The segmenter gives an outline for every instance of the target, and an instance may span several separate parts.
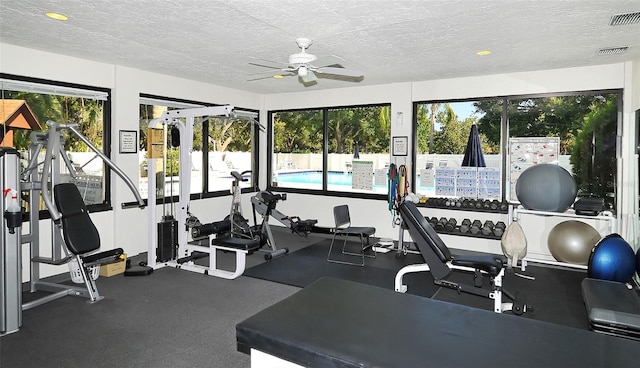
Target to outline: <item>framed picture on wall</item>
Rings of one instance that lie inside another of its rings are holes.
[[[392,138],[392,155],[395,156],[407,156],[408,154],[408,137],[406,136],[398,136]]]
[[[137,135],[137,131],[131,130],[119,130],[119,153],[137,153],[138,143]]]

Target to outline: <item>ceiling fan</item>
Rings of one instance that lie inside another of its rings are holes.
[[[290,55],[288,59],[288,63],[271,61],[270,60],[260,59],[270,63],[283,65],[283,67],[278,67],[256,63],[248,63],[251,65],[273,69],[283,72],[272,76],[250,79],[250,81],[271,78],[279,76],[281,77],[297,75],[303,84],[310,85],[317,83],[317,74],[331,76],[346,77],[356,80],[364,76],[362,72],[357,70],[346,69],[340,65],[336,64],[319,67],[312,64],[311,63],[317,60],[316,56],[305,51],[313,44],[309,38],[297,38],[296,43],[301,50],[301,52]]]

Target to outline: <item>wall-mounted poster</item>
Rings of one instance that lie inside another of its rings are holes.
[[[395,156],[407,156],[408,154],[408,137],[406,136],[399,136],[397,137],[393,137],[392,140],[392,155]]]
[[[129,130],[119,130],[119,153],[137,153],[138,142],[137,137],[137,131]]]

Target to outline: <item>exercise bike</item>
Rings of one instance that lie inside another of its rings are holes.
[[[262,248],[265,245],[268,245],[268,249],[259,249],[259,251],[266,252],[264,258],[268,261],[278,256],[283,255],[288,253],[288,248],[277,249],[271,231],[268,225],[268,213],[263,219],[262,223],[258,225],[255,218],[255,205],[254,208],[254,226],[250,225],[248,220],[244,217],[241,205],[241,193],[240,182],[245,182],[249,180],[243,176],[252,171],[245,171],[241,173],[232,170],[231,174],[234,178],[232,185],[232,200],[230,213],[224,220],[229,220],[230,226],[228,236],[238,238],[259,240]],[[272,205],[274,209],[277,200]]]
[[[276,205],[278,201],[283,201],[287,199],[286,193],[282,194],[277,194],[267,191],[260,191],[251,198],[254,220],[254,233],[259,233],[265,239],[270,248],[277,249],[273,235],[269,223],[269,218],[273,217],[294,233],[306,237],[312,230],[318,220],[303,220],[296,216],[289,216],[285,215],[276,209]],[[261,221],[258,226],[256,213],[261,216]],[[266,260],[270,260],[273,254],[264,255]],[[288,248],[283,248],[287,254]]]

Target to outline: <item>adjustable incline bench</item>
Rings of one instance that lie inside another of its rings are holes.
[[[453,289],[459,292],[463,292],[489,298],[494,300],[494,312],[499,313],[511,311],[515,314],[521,314],[527,311],[527,306],[516,301],[512,303],[502,303],[502,296],[503,292],[502,281],[505,272],[503,265],[506,261],[504,257],[491,255],[481,256],[458,256],[454,257],[437,233],[425,219],[417,207],[413,202],[402,202],[398,208],[403,222],[427,263],[406,266],[397,273],[395,279],[395,290],[403,293],[407,291],[407,287],[402,282],[403,276],[408,273],[430,271],[435,283],[440,286]],[[457,270],[473,272],[474,286],[450,281],[446,278],[453,270]],[[490,290],[482,288],[482,280],[484,274],[490,277]],[[515,298],[505,293],[511,300]]]

